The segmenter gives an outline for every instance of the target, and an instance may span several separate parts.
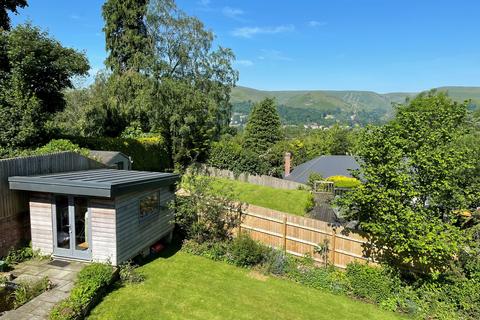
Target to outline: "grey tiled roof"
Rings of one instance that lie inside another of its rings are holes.
[[[324,156],[324,155],[313,159],[297,166],[293,169],[290,175],[284,178],[288,180],[306,184],[311,173],[319,173],[325,178],[336,175],[351,177],[350,169],[351,170],[359,169],[359,164],[353,156],[341,155]]]

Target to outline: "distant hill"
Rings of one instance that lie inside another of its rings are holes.
[[[329,126],[335,123],[340,123],[346,125],[365,125],[369,123],[382,123],[393,115],[392,103],[403,103],[408,98],[414,97],[417,93],[391,93],[381,94],[369,91],[337,91],[325,90],[303,91],[263,91],[245,87],[237,87],[233,89],[231,100],[235,114],[233,120],[234,124],[241,125],[246,121],[246,115],[248,115],[253,104],[267,97],[272,97],[276,99],[280,115],[284,124],[291,125],[314,125]],[[445,91],[455,100],[461,102],[472,99],[472,104],[480,105],[480,87],[440,87],[438,91]]]

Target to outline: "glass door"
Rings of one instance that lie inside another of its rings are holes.
[[[91,235],[90,212],[88,206],[88,198],[84,197],[67,196],[62,195],[55,196],[53,208],[54,214],[54,255],[83,259],[91,259]]]

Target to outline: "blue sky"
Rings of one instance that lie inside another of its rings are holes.
[[[268,90],[329,89],[340,90],[344,89],[369,90],[380,92],[417,91],[439,86],[450,85],[480,86],[480,0],[316,0],[253,0],[233,1],[211,0],[177,0],[177,5],[188,13],[198,17],[217,35],[216,44],[232,48],[237,56],[236,68],[240,71],[239,85]],[[75,1],[67,0],[29,0],[29,7],[13,18],[14,24],[28,20],[48,31],[64,44],[87,52],[93,71],[101,69],[105,58],[104,37],[102,30],[101,6],[104,1],[94,0]]]

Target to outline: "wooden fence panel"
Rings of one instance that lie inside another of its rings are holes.
[[[27,192],[13,191],[9,189],[8,177],[13,176],[23,176],[92,169],[104,167],[101,163],[72,152],[62,152],[53,154],[5,159],[0,160],[0,256],[5,255],[9,248],[16,245],[22,240],[29,237],[29,221],[28,217],[29,205],[29,196]]]
[[[323,263],[323,257],[313,251],[318,244],[323,245],[325,240],[327,241],[329,250],[328,257],[328,262],[340,268],[346,268],[347,264],[356,261],[363,263],[369,262],[374,263],[369,258],[365,256],[364,247],[366,239],[359,235],[352,232],[346,233],[342,227],[332,225],[323,221],[293,215],[257,206],[249,205],[243,214],[242,223],[240,228],[243,232],[247,232],[251,235],[253,239],[259,241],[263,244],[284,250],[289,253],[298,256],[303,256],[309,253],[318,263]]]

